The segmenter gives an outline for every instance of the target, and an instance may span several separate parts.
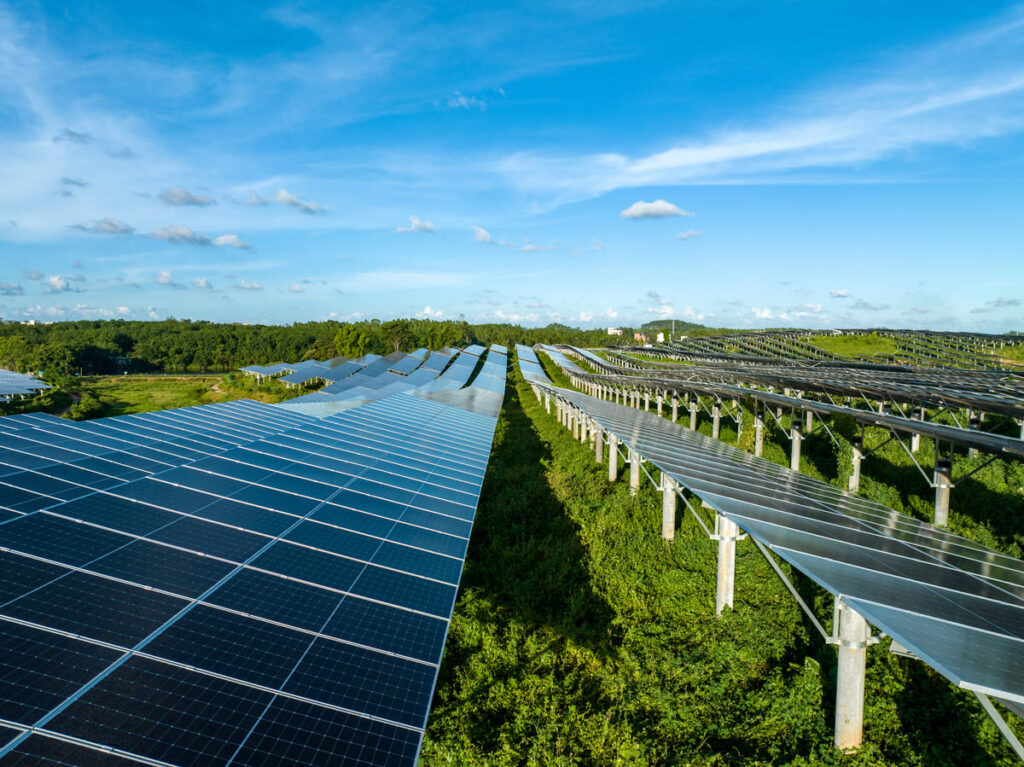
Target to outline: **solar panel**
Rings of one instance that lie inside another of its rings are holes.
[[[0,433],[0,460],[13,453],[39,459],[34,469],[8,464],[13,488],[45,498],[47,505],[0,520],[0,759],[14,763],[56,763],[279,764],[344,763],[412,765],[416,762],[500,405],[494,380],[504,375],[504,363],[487,365],[487,388],[409,389],[318,420],[282,406],[231,403],[76,424],[37,424]],[[136,469],[130,451],[186,440],[199,447],[190,458]],[[98,473],[82,463],[111,458],[126,471],[101,488],[80,483]],[[44,455],[48,438],[60,456]],[[71,478],[56,477],[68,466]],[[75,498],[59,496],[74,487]]]

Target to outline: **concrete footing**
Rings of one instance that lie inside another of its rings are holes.
[[[735,561],[736,541],[738,534],[738,528],[735,523],[721,515],[716,515],[716,527],[718,539],[718,561],[716,595],[716,615],[720,615],[726,607],[732,608],[734,600]]]
[[[634,496],[638,494],[640,486],[641,463],[639,454],[630,448],[628,453],[629,457],[629,480],[630,494]]]
[[[717,401],[712,408],[712,436],[715,440],[720,438],[721,414],[721,406]]]
[[[677,495],[676,490],[677,484],[675,480],[669,476],[663,473],[662,476],[662,491],[663,497],[662,520],[662,536],[664,540],[673,541],[676,521],[676,515]]]
[[[855,493],[859,491],[861,472],[861,466],[863,459],[863,439],[859,436],[855,436],[852,440],[852,472],[848,482],[848,490]]]
[[[952,463],[949,459],[936,459],[934,474],[935,494],[935,509],[933,522],[934,526],[945,526],[948,522],[949,504],[950,500]]]
[[[697,429],[697,411],[698,407],[695,399],[691,399],[689,403],[689,412],[690,418],[689,427],[692,431]]]
[[[868,622],[862,616],[841,601],[837,613],[839,624],[838,631],[839,639],[837,673],[835,720],[835,746],[844,751],[856,750],[862,745],[866,659],[866,647],[870,635]]]
[[[617,451],[618,440],[616,436],[609,433],[607,441],[608,447],[608,478],[610,482],[616,482],[618,474],[618,449]]]
[[[790,469],[794,471],[799,471],[801,452],[801,446],[803,438],[801,425],[801,420],[795,413],[791,427],[791,452]]]
[[[595,459],[598,464],[602,463],[604,460],[604,430],[599,427],[595,427],[594,432],[595,436],[594,443]]]

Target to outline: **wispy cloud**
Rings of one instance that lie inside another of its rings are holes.
[[[163,190],[159,195],[159,199],[166,204],[174,206],[191,206],[206,207],[216,204],[216,200],[212,196],[205,194],[194,194],[184,188],[169,188]]]
[[[677,235],[677,239],[682,240],[687,240],[698,236],[702,233],[697,230],[689,230],[681,232]]]
[[[474,236],[476,242],[481,243],[493,244],[494,240],[489,232],[481,227],[477,226],[473,226]]]
[[[975,314],[991,312],[1003,309],[1020,307],[1023,303],[1020,299],[1009,297],[999,297],[984,303],[984,305],[970,309],[970,313]]]
[[[220,247],[229,247],[237,249],[250,249],[250,245],[242,240],[235,234],[226,234],[213,238],[213,245]]]
[[[246,205],[257,207],[261,206],[265,206],[269,204],[269,200],[262,198],[259,194],[254,191],[252,191],[242,202]]]
[[[155,239],[177,244],[184,244],[200,246],[207,246],[212,245],[212,240],[208,237],[201,235],[186,227],[175,225],[164,227],[159,227],[154,230],[151,236]]]
[[[692,216],[693,214],[678,207],[662,199],[658,199],[652,202],[638,201],[619,213],[621,217],[632,219],[645,219],[681,216]]]
[[[431,233],[435,231],[435,226],[430,220],[422,220],[414,215],[410,217],[410,224],[406,227],[398,227],[395,231],[405,233]]]
[[[107,217],[88,225],[80,224],[71,225],[71,228],[82,231],[97,234],[134,234],[135,228],[125,223],[114,218]]]
[[[52,138],[53,143],[67,142],[77,144],[87,144],[92,143],[95,139],[90,134],[73,130],[66,127]]]
[[[833,298],[846,298],[850,297],[849,291],[845,289],[836,289],[829,291],[829,296]]]
[[[308,214],[318,214],[325,213],[327,209],[314,202],[303,200],[283,189],[279,189],[275,199],[280,203],[292,207],[301,212]]]
[[[483,111],[487,109],[487,103],[485,100],[464,94],[459,91],[455,91],[447,100],[447,106],[451,109],[463,109],[470,110],[475,109]]]
[[[88,182],[80,178],[62,177],[59,181],[60,184],[64,186],[72,186],[82,188],[89,186]]]
[[[0,282],[0,295],[7,296],[20,296],[25,294],[23,288],[20,284],[11,282]]]

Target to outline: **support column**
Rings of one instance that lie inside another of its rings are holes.
[[[864,617],[840,601],[838,613],[839,633],[835,720],[835,746],[844,751],[856,750],[862,743],[866,660],[866,649],[869,636],[869,626]]]
[[[648,412],[650,408],[650,394],[649,390],[645,390],[643,397],[644,402],[643,407],[644,412]]]
[[[679,402],[677,394],[673,394],[672,401],[672,419],[673,423],[677,422],[678,418],[678,408]]]
[[[921,442],[921,436],[918,432],[911,435],[910,449],[913,454],[919,451]],[[924,421],[924,408],[919,407],[915,407],[913,411],[912,417],[916,420]]]
[[[545,391],[544,398],[546,412],[549,414],[551,413],[551,403],[550,396],[549,392]]]
[[[738,529],[735,523],[723,516],[716,514],[716,527],[718,539],[718,561],[716,599],[716,615],[721,615],[725,607],[733,608],[734,599],[735,559],[736,540],[738,533]]]
[[[690,421],[689,427],[692,431],[697,429],[697,403],[695,399],[691,399],[689,403],[689,407]]]
[[[805,410],[805,418],[806,422],[805,429],[805,433],[810,433],[813,429],[814,417],[814,413],[810,410]]]
[[[801,420],[795,413],[791,425],[791,455],[790,468],[794,471],[799,471],[800,458],[801,454],[801,445],[803,437],[801,426]]]
[[[604,430],[598,426],[595,426],[594,432],[595,436],[594,442],[595,460],[598,464],[602,463],[604,460]]]
[[[570,413],[572,435],[573,439],[579,439],[580,426],[578,412],[574,408]]]
[[[852,449],[853,453],[852,460],[852,472],[848,484],[849,491],[855,493],[859,491],[861,471],[861,465],[863,458],[863,438],[859,435],[852,438]]]
[[[950,459],[941,459],[937,458],[934,471],[935,495],[935,512],[933,522],[935,526],[945,526],[948,521],[951,484],[951,475],[952,463]]]
[[[658,416],[662,416],[662,411],[664,399],[663,395],[659,393],[656,398],[656,409]]]
[[[979,415],[976,411],[969,410],[970,417],[969,418],[968,428],[972,431],[979,431],[981,427],[981,421]],[[979,453],[978,449],[973,447],[968,449],[968,457],[972,458],[977,457]]]
[[[617,451],[618,439],[614,434],[608,434],[608,480],[614,483],[617,479],[618,473],[618,449]]]
[[[579,434],[579,439],[581,443],[587,443],[588,441],[589,422],[586,416],[584,416],[580,411],[579,419],[580,423]]]
[[[712,423],[712,437],[715,439],[719,439],[720,435],[721,413],[721,409],[720,404],[716,401],[712,408],[712,414],[713,418]]]
[[[765,423],[764,418],[764,409],[759,405],[755,405],[755,446],[754,455],[758,457],[762,456],[763,452],[764,436]]]
[[[629,449],[629,468],[630,474],[629,479],[630,495],[637,495],[640,487],[640,455],[633,450]]]
[[[662,472],[662,487],[663,497],[662,520],[662,536],[664,540],[670,541],[674,539],[674,535],[676,518],[676,510],[677,496],[676,492],[677,482],[671,477]]]

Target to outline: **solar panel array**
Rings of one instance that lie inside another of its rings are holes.
[[[443,403],[426,394],[397,393],[321,419],[289,408],[246,401],[74,423],[45,416],[0,419],[0,759],[5,763],[227,765],[414,764],[417,758],[499,410],[480,406],[495,384],[445,391]],[[488,367],[490,379],[504,372],[504,357]]]
[[[768,547],[828,591],[836,595],[958,686],[998,697],[1019,712],[1024,703],[1024,562],[755,456],[655,415],[547,384],[548,391],[582,411],[597,424]],[[524,373],[536,374],[531,359],[520,363]]]
[[[50,385],[29,374],[24,374],[0,368],[0,399],[10,399],[16,396],[23,396],[35,394],[43,390],[51,388]]]

